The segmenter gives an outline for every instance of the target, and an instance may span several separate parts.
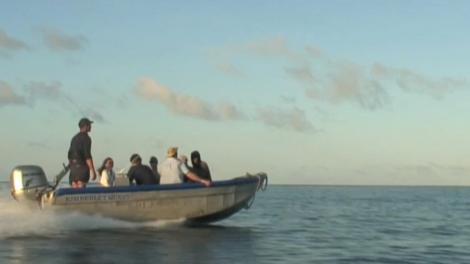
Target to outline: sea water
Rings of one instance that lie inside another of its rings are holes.
[[[328,186],[269,186],[267,192],[258,192],[253,206],[248,210],[244,210],[226,220],[202,227],[188,227],[179,222],[157,222],[138,224],[79,214],[61,214],[24,208],[8,195],[8,183],[0,184],[0,263],[470,263],[470,187],[374,187]]]

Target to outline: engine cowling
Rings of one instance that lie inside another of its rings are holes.
[[[14,168],[11,173],[10,178],[11,195],[18,201],[26,200],[30,200],[37,201],[41,194],[49,187],[49,183],[43,170],[40,166],[32,165],[22,165]]]

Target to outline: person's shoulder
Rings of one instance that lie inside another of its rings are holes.
[[[209,167],[207,163],[208,162],[202,161],[201,162],[201,167],[205,168],[206,169],[210,168]]]
[[[142,165],[145,169],[146,170],[152,171],[151,167],[147,165]]]
[[[75,140],[81,137],[81,132],[79,132],[75,134],[72,138],[72,140]]]
[[[86,139],[90,139],[91,141],[90,135],[89,137],[88,133],[84,132],[79,132],[73,137],[75,138]]]
[[[127,174],[127,175],[131,175],[134,171],[136,167],[137,166],[131,166],[128,171]]]

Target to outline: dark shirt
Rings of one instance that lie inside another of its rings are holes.
[[[143,185],[158,184],[157,180],[155,176],[150,167],[140,164],[139,165],[135,165],[130,168],[127,174],[129,181],[130,184],[133,184],[134,179],[136,183],[138,185]]]
[[[202,161],[201,162],[199,166],[193,166],[191,170],[196,174],[202,179],[208,180],[211,181],[211,174],[208,166],[206,162]]]
[[[87,132],[79,132],[73,137],[71,141],[70,146],[68,153],[68,157],[69,161],[73,161],[74,160],[78,163],[85,164],[87,159],[92,159],[91,152],[91,139],[88,134]]]
[[[155,170],[151,168],[152,169],[152,173],[153,173],[156,179],[157,183],[158,185],[160,181],[160,174],[159,174],[157,169],[155,169]]]

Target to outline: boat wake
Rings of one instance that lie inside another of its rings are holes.
[[[99,216],[85,215],[75,212],[59,212],[52,210],[41,210],[39,208],[29,208],[11,198],[3,189],[0,196],[0,239],[18,237],[41,236],[56,236],[71,232],[91,230],[133,229],[144,228],[161,228],[182,225],[185,220],[161,221],[138,223],[132,223],[113,219],[105,218]]]

